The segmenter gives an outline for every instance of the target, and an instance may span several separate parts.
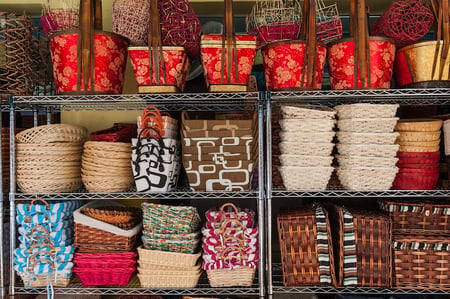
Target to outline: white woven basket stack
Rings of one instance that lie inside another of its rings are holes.
[[[398,119],[395,115],[399,105],[383,104],[369,104],[359,103],[357,104],[340,105],[335,107],[338,117],[337,126],[339,131],[337,134],[338,142],[337,147],[338,153],[337,158],[339,165],[337,172],[340,181],[343,187],[350,190],[386,190],[390,189],[398,169],[395,165],[397,161],[396,154],[399,146],[394,143],[399,133],[393,132]]]
[[[71,192],[79,190],[82,186],[80,165],[82,152],[83,143],[87,136],[87,129],[76,125],[60,124],[52,124],[34,127],[23,131],[15,135],[16,149],[16,182],[21,191],[27,193],[54,193]]]
[[[281,130],[280,135],[281,141],[279,145],[281,154],[279,158],[281,165],[279,168],[284,184],[287,190],[325,190],[331,175],[334,169],[331,165],[333,158],[331,155],[334,147],[333,139],[335,135],[334,128],[336,122],[334,110],[326,107],[309,105],[286,105],[281,107],[282,117],[280,121]]]

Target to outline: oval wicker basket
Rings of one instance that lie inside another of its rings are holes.
[[[349,104],[334,106],[337,113],[339,119],[362,118],[393,118],[396,114],[399,104],[378,104],[358,103],[355,104]]]
[[[358,156],[381,157],[385,157],[390,158],[395,157],[399,147],[399,145],[395,144],[391,145],[369,144],[337,144],[336,146],[339,154],[346,156],[354,156],[352,155]]]
[[[280,126],[283,131],[291,131],[312,132],[328,132],[332,131],[335,126],[336,121],[332,119],[280,119],[279,122]]]
[[[92,218],[108,223],[112,224],[127,223],[133,221],[137,218],[140,218],[141,213],[141,209],[133,207],[117,206],[107,206],[105,207],[90,208],[86,207],[81,209],[81,213],[82,213]]]
[[[442,125],[442,120],[434,119],[428,119],[424,118],[426,119],[400,119],[397,124],[395,128],[396,131],[405,131],[422,132],[426,132],[439,131]]]
[[[337,126],[340,131],[354,132],[367,133],[388,133],[393,132],[395,126],[399,118],[351,118],[349,119],[341,119],[337,121]]]
[[[399,158],[391,158],[363,156],[356,156],[354,155],[350,156],[336,155],[336,157],[340,167],[346,168],[357,167],[378,167],[391,168],[395,166]]]
[[[399,131],[399,135],[397,141],[411,142],[415,142],[424,141],[426,142],[430,141],[439,140],[441,133],[440,129],[439,131],[420,132],[404,131]]]
[[[281,166],[288,166],[311,167],[325,167],[330,166],[333,160],[333,156],[322,156],[300,155],[294,155],[284,154],[279,156],[280,162],[281,162]]]
[[[85,141],[87,136],[87,129],[83,127],[74,125],[64,124],[50,124],[48,125],[39,126],[24,130],[16,135],[15,139],[17,143],[26,143],[30,144],[37,143],[43,143],[66,142],[75,142],[80,143]]]
[[[334,119],[336,114],[335,110],[326,106],[314,105],[295,105],[289,104],[291,105],[285,105],[281,106],[281,110],[283,118],[295,118],[316,119]]]
[[[405,146],[422,147],[435,147],[440,145],[440,139],[432,141],[397,141],[396,143],[400,145],[401,146]]]
[[[281,174],[283,181],[286,190],[325,190],[327,186],[329,180],[334,169],[334,167],[304,167],[286,166],[282,166],[278,168]]]
[[[414,146],[400,145],[399,150],[397,151],[402,152],[439,152],[440,148],[440,146]]]
[[[347,168],[339,167],[337,170],[338,177],[343,187],[349,190],[358,190],[362,191],[367,190],[389,190],[391,187],[396,175],[398,171],[398,167],[371,167]]]
[[[334,143],[308,143],[286,142],[280,142],[279,147],[281,154],[302,155],[330,156],[334,147]]]
[[[281,131],[279,135],[281,139],[281,141],[294,142],[317,143],[332,142],[335,135],[335,131],[321,132],[312,132],[290,131]]]
[[[388,133],[366,133],[340,131],[336,133],[339,143],[367,144],[394,144],[397,137],[400,134],[396,132]]]

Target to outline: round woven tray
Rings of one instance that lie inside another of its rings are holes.
[[[134,181],[132,177],[131,178],[105,177],[97,177],[99,176],[94,177],[90,176],[82,175],[82,179],[83,183],[87,190],[91,193],[105,193],[124,192],[129,191],[133,185]]]
[[[87,150],[107,151],[124,152],[131,152],[131,147],[132,147],[131,143],[115,142],[90,141],[88,141],[84,143],[84,149]]]
[[[439,152],[440,148],[440,146],[406,146],[400,145],[399,150],[397,151],[402,152]]]
[[[94,164],[103,165],[113,167],[131,167],[131,156],[125,159],[113,159],[105,158],[93,157],[88,155],[87,156],[85,152],[82,156],[82,161]]]
[[[281,105],[281,110],[283,118],[294,118],[317,119],[334,119],[337,112],[333,109],[326,106],[312,105]]]
[[[382,167],[371,167],[347,168],[339,167],[337,170],[338,177],[343,187],[349,190],[389,190],[391,187],[397,173],[398,169],[395,167],[384,168]]]
[[[334,143],[308,143],[286,142],[280,142],[279,147],[281,154],[300,155],[307,155],[326,156],[330,156],[334,147]]]
[[[81,172],[80,167],[39,167],[28,165],[27,166],[23,165],[24,166],[16,167],[16,176],[29,176],[42,177],[46,176],[51,177],[61,177],[80,176]]]
[[[358,103],[354,104],[350,104],[342,105],[335,106],[339,119],[362,118],[393,118],[396,114],[396,112],[399,106],[398,104],[375,104]]]
[[[44,163],[48,163],[53,164],[51,163],[68,162],[74,162],[81,163],[81,154],[77,155],[54,155],[50,156],[40,155],[29,155],[21,153],[17,153],[15,157],[16,157],[16,163],[18,162],[22,163],[29,162]]]
[[[442,120],[432,119],[402,119],[400,120],[399,120],[395,128],[396,131],[403,131],[424,132],[428,132],[439,131],[442,125]]]
[[[400,146],[404,146],[421,147],[435,147],[440,145],[440,139],[432,141],[397,141],[396,143],[400,145]]]
[[[394,144],[395,141],[399,133],[395,132],[389,133],[368,133],[348,132],[340,131],[336,133],[339,143],[367,144]]]
[[[336,121],[332,119],[280,119],[279,122],[281,129],[284,131],[319,132],[328,132],[332,131],[335,126]]]
[[[30,159],[29,161],[25,161],[22,159],[16,159],[16,169],[27,168],[33,169],[38,168],[57,168],[59,169],[69,167],[76,167],[80,168],[81,166],[81,161],[56,161],[58,162],[52,161],[34,161]]]
[[[331,164],[333,160],[333,156],[322,156],[300,155],[291,155],[285,154],[279,156],[280,161],[282,166],[286,166],[315,167],[329,167]]]
[[[290,131],[283,131],[279,134],[281,141],[294,142],[317,143],[319,143],[332,142],[335,135],[335,131],[323,132],[312,132]]]
[[[355,144],[337,144],[336,146],[339,154],[345,156],[359,156],[380,157],[384,157],[391,158],[395,157],[399,147],[400,146],[396,144],[390,145],[368,144],[361,144],[363,145]]]
[[[393,132],[395,126],[397,122],[398,118],[352,118],[348,119],[341,119],[337,121],[337,126],[340,131],[352,132],[369,133],[388,133]]]
[[[412,141],[413,142],[426,141],[426,142],[430,141],[439,140],[441,133],[440,129],[439,131],[422,132],[418,132],[404,131],[399,132],[399,137],[398,135],[397,141],[403,141],[408,142]]]
[[[56,179],[58,178],[50,179],[38,179],[40,180],[33,179],[31,180],[16,178],[17,184],[21,191],[25,193],[56,193],[73,192],[77,191],[81,188],[82,184],[81,179]]]
[[[283,183],[287,191],[288,190],[325,190],[327,186],[329,180],[334,169],[334,167],[310,167],[280,166],[279,170],[283,179]]]
[[[114,166],[116,165],[109,166],[101,164],[93,163],[88,162],[84,160],[82,160],[82,168],[89,171],[110,172],[114,173],[115,174],[125,174],[130,173],[132,172],[131,163],[129,165],[123,166]]]
[[[79,126],[66,124],[50,124],[27,129],[21,132],[16,135],[15,139],[17,143],[42,143],[65,142],[76,142],[80,143],[85,141],[87,136],[87,129]]]
[[[141,209],[132,207],[110,206],[94,208],[82,208],[81,211],[84,214],[92,218],[105,222],[112,224],[116,224],[132,222],[142,214]]]
[[[378,167],[391,168],[395,166],[399,158],[386,158],[380,157],[358,156],[353,155],[351,156],[336,155],[340,167],[346,168],[357,167]]]
[[[83,155],[89,156],[95,158],[117,159],[131,159],[131,151],[127,152],[120,151],[112,152],[114,151],[95,150],[88,148],[84,148]]]
[[[41,149],[48,152],[59,151],[82,151],[83,146],[82,143],[75,142],[55,142],[53,143],[36,143],[30,144],[22,143],[24,144],[18,143],[15,146],[16,150],[31,151],[38,151]]]

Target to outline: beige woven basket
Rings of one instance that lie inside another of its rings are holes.
[[[198,260],[202,253],[191,254],[185,253],[169,252],[156,250],[151,250],[145,249],[141,246],[142,247],[138,247],[139,260],[145,263],[156,265],[170,266],[179,267],[191,267],[196,265]]]
[[[94,157],[90,156],[85,153],[82,156],[82,161],[94,164],[102,165],[112,167],[130,167],[131,169],[131,157],[119,159],[120,158],[111,159],[113,158],[104,158]]]
[[[326,167],[330,166],[333,160],[333,156],[321,156],[299,155],[290,155],[284,154],[279,156],[280,161],[282,166],[289,166],[312,167]]]
[[[51,179],[42,179],[38,180],[34,179],[27,179],[17,178],[16,180],[18,186],[23,193],[58,193],[73,192],[77,191],[81,188],[82,184],[81,178],[67,179],[59,179],[55,178]]]
[[[74,125],[64,124],[50,124],[27,129],[21,132],[16,135],[15,139],[17,143],[26,143],[30,144],[37,143],[43,143],[66,142],[76,142],[80,143],[85,141],[87,136],[87,129],[83,127]]]
[[[361,167],[380,167],[391,168],[395,166],[399,158],[386,158],[380,157],[358,156],[354,156],[356,155],[350,156],[336,155],[337,160],[340,166],[344,168]]]
[[[88,170],[102,172],[108,172],[112,174],[113,175],[127,175],[132,173],[131,162],[129,165],[125,166],[109,166],[102,164],[94,163],[90,163],[84,160],[82,160],[81,164],[83,169]]]
[[[396,143],[400,145],[400,146],[404,146],[421,147],[435,147],[440,145],[440,139],[432,141],[397,141]]]
[[[282,166],[278,168],[282,177],[284,186],[285,186],[286,190],[325,190],[327,186],[329,180],[334,169],[334,167],[304,167],[286,166]]]
[[[335,135],[335,131],[323,132],[312,132],[290,131],[281,131],[280,134],[281,141],[294,142],[318,143],[331,142],[332,142]]]
[[[40,155],[31,155],[20,153],[21,154],[16,154],[15,159],[16,157],[16,164],[18,160],[22,163],[30,162],[47,163],[51,164],[56,163],[69,163],[73,162],[80,163],[81,166],[81,155],[54,155],[50,156]]]
[[[395,144],[391,145],[369,144],[337,144],[336,146],[339,154],[346,156],[358,156],[381,157],[385,157],[390,158],[395,157],[400,145]]]
[[[93,158],[114,159],[131,159],[131,151],[127,152],[123,152],[117,151],[118,152],[99,150],[87,149],[85,148],[82,154]]]
[[[396,112],[399,106],[398,104],[375,104],[358,103],[354,104],[350,104],[342,105],[335,106],[339,119],[362,118],[393,118],[396,114]]]
[[[139,279],[142,287],[149,288],[195,288],[198,283],[200,277],[201,271],[196,274],[191,274],[189,273],[185,275],[174,275],[170,274],[166,275],[158,274],[138,274]]]
[[[200,265],[197,265],[197,266],[189,268],[181,269],[155,269],[151,267],[147,268],[143,267],[138,267],[137,269],[139,273],[139,274],[148,275],[163,275],[184,276],[191,276],[200,274],[201,270]]]
[[[400,134],[396,132],[388,133],[366,133],[352,132],[338,131],[336,135],[340,143],[366,144],[394,144],[397,137]]]
[[[426,141],[426,142],[440,139],[441,131],[420,132],[405,131],[401,131],[400,130],[398,138],[397,136],[397,141],[412,142]]]
[[[63,169],[67,167],[76,167],[80,168],[81,166],[81,161],[77,160],[73,161],[43,161],[39,160],[25,159],[27,157],[19,157],[21,158],[16,159],[16,169],[19,169],[24,167],[29,168],[61,168]]]
[[[256,270],[249,267],[238,267],[240,268],[235,268],[231,270],[229,269],[225,269],[207,270],[207,276],[211,287],[226,287],[239,286],[248,287],[252,286]]]
[[[335,110],[326,106],[312,105],[281,105],[281,110],[283,118],[295,118],[316,119],[334,119],[336,114]]]
[[[437,152],[440,150],[440,146],[412,146],[400,145],[398,152]]]
[[[280,142],[279,147],[281,154],[302,155],[330,156],[334,147],[334,143],[308,143],[286,142]]]
[[[130,152],[131,154],[132,147],[131,143],[115,142],[93,141],[88,141],[84,143],[84,149],[87,150],[107,151],[124,152]]]
[[[387,168],[377,167],[379,168],[371,167],[347,168],[339,167],[337,170],[338,177],[343,187],[349,190],[389,190],[392,186],[394,180],[398,169],[397,167],[391,167]]]
[[[445,122],[444,120],[443,127],[444,137],[445,155],[449,156],[450,154],[450,120],[446,120]]]
[[[349,119],[341,119],[337,121],[337,126],[340,131],[354,132],[367,133],[388,133],[393,132],[395,126],[397,122],[398,118],[353,118]]]
[[[149,263],[144,262],[140,259],[139,258],[138,263],[139,267],[146,269],[153,269],[157,271],[163,270],[184,271],[192,271],[193,268],[197,268],[199,266],[198,264],[193,266],[183,267],[168,265],[170,266],[162,265],[157,265]]]
[[[422,132],[439,131],[442,125],[442,120],[434,119],[400,119],[395,127],[396,132],[397,131],[405,131]]]
[[[51,285],[54,287],[66,287],[69,285],[70,281],[70,277],[66,278],[59,276],[57,276],[55,280],[55,278],[50,278],[46,274],[27,274],[23,273],[25,274],[19,274],[24,284],[27,288],[40,288],[47,287],[47,286],[49,282],[49,278],[51,281]]]
[[[90,176],[82,175],[82,181],[87,190],[91,193],[105,193],[124,192],[129,191],[133,185],[134,181],[132,177],[113,177],[115,176],[108,177]]]
[[[291,131],[312,132],[328,132],[332,131],[335,126],[336,121],[332,119],[280,119],[279,122],[280,126],[283,131]]]

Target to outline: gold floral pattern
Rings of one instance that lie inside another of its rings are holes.
[[[175,85],[182,91],[183,91],[188,72],[190,67],[190,63],[184,50],[183,49],[175,50],[168,50],[163,48],[164,65],[166,72],[166,81],[164,81],[164,75],[161,63],[160,68],[160,74],[159,78],[156,78],[155,71],[156,70],[152,69],[152,80],[150,83],[149,56],[148,50],[136,50],[130,49],[129,51],[133,69],[136,77],[137,85]]]
[[[264,65],[266,85],[269,90],[273,90],[289,88],[309,88],[320,89],[322,84],[323,71],[326,57],[326,48],[322,46],[317,47],[316,64],[316,71],[314,79],[315,82],[309,86],[307,86],[307,80],[305,76],[302,82],[303,62],[305,51],[305,43],[298,43],[294,44],[284,44],[271,47],[264,47],[262,50],[263,61]]]
[[[127,55],[127,42],[120,38],[107,35],[95,34],[94,40],[95,64],[94,92],[98,92],[113,93],[118,94],[122,92]],[[75,33],[56,36],[50,39],[50,48],[52,56],[53,68],[56,89],[57,93],[77,91],[77,45],[78,35]],[[89,91],[92,86],[89,85]],[[83,85],[80,90],[83,91]]]
[[[328,64],[329,68],[331,85],[332,89],[342,89],[361,88],[361,81],[358,75],[357,86],[355,87],[353,83],[354,75],[354,41],[348,41],[330,45],[328,53]],[[369,44],[370,46],[370,71],[371,77],[370,88],[390,88],[391,80],[393,71],[393,67],[395,55],[395,44],[387,41],[371,40]]]

